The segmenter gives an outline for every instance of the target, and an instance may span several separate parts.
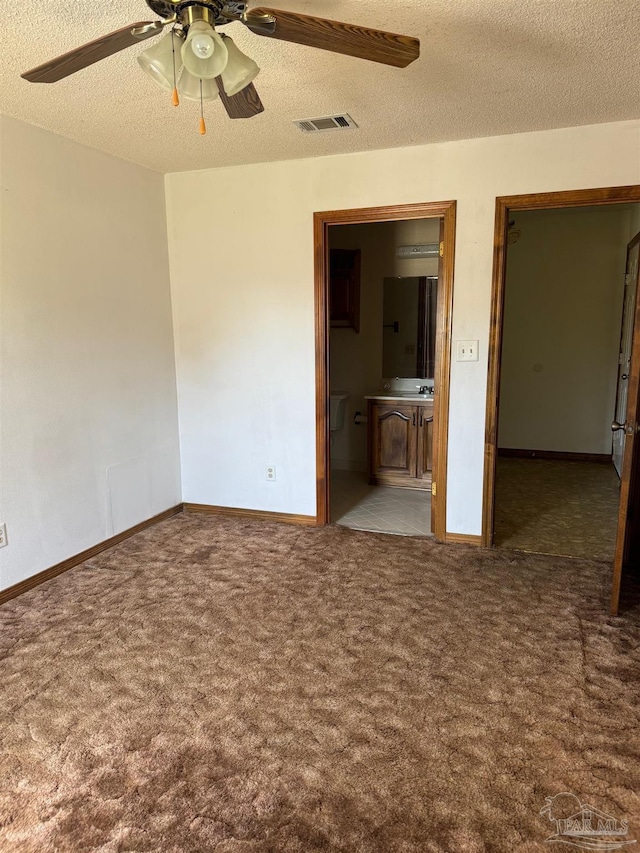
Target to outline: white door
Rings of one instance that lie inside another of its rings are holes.
[[[628,251],[625,281],[625,289],[618,372],[618,384],[615,415],[614,421],[623,425],[626,417],[628,394],[628,382],[630,371],[634,318],[640,251],[640,242],[635,242]],[[623,428],[613,432],[613,444],[612,459],[618,475],[622,476],[622,464],[626,436]]]

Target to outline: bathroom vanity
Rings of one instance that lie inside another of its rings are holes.
[[[430,489],[432,480],[433,398],[420,395],[405,395],[398,396],[367,396],[368,414],[368,460],[369,480],[371,484],[420,489]]]

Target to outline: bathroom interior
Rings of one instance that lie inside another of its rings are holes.
[[[355,529],[409,536],[431,536],[431,484],[435,358],[435,327],[438,285],[441,218],[331,226],[329,234],[330,262],[330,522]]]

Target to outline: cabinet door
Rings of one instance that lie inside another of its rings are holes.
[[[416,468],[417,408],[411,405],[377,404],[372,406],[371,474],[373,478],[381,477],[387,479],[391,478],[399,480],[415,478]]]
[[[433,434],[433,408],[430,404],[429,406],[419,406],[417,410],[418,414],[417,445],[417,464],[416,475],[418,479],[431,482],[432,476],[432,456]]]
[[[358,333],[360,318],[360,277],[361,253],[359,249],[354,250],[342,249],[330,249],[330,327],[351,327]]]

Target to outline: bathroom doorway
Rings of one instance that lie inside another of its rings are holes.
[[[455,203],[316,213],[316,286],[318,522],[403,535],[432,535],[444,539],[445,525],[446,441]]]

